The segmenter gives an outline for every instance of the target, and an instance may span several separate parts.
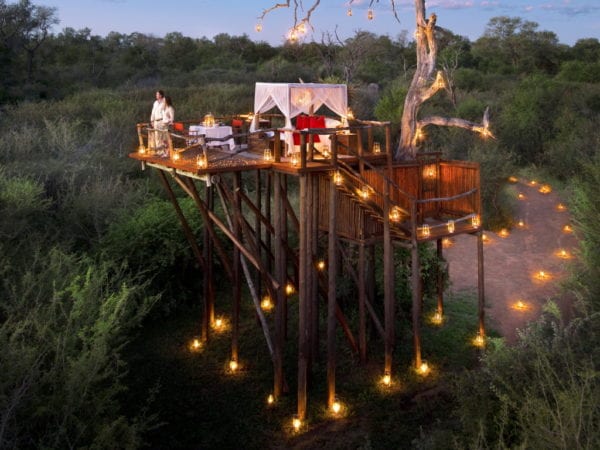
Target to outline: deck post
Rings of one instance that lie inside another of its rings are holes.
[[[241,262],[240,258],[241,254],[238,246],[234,246],[233,251],[233,271],[234,275],[233,288],[232,328],[231,356],[231,360],[235,362],[239,362],[239,321],[241,298]],[[233,177],[234,211],[238,214],[241,210],[241,198],[238,191],[241,187],[241,177],[240,172],[235,172]],[[238,241],[242,241],[241,229],[239,220],[234,220],[233,225],[233,233]]]
[[[279,398],[283,392],[283,350],[285,338],[285,308],[286,298],[285,294],[286,278],[286,262],[284,242],[283,211],[282,188],[281,179],[283,175],[281,173],[273,172],[274,188],[274,206],[273,217],[274,221],[275,259],[275,279],[279,283],[279,287],[275,290],[276,294],[275,305],[275,334],[274,357],[274,385],[273,394],[275,398]]]
[[[203,256],[207,264],[206,268],[203,272],[203,290],[204,298],[203,305],[202,340],[206,342],[209,339],[210,327],[214,322],[214,298],[213,271],[213,242],[211,238],[209,230],[211,229],[208,223],[204,226],[203,241],[204,245],[203,252]],[[212,210],[214,206],[214,189],[212,185],[205,188],[206,200],[207,207]]]
[[[299,226],[299,265],[298,288],[298,365],[297,388],[297,417],[303,421],[306,415],[307,403],[307,386],[309,354],[310,351],[309,344],[308,304],[307,273],[307,257],[309,253],[309,241],[307,233],[309,227],[306,220],[308,212],[308,180],[306,175],[300,175],[299,179],[300,189],[300,199],[299,217],[301,218]]]
[[[336,305],[337,299],[336,293],[337,257],[337,235],[336,231],[337,211],[337,188],[332,176],[329,185],[329,210],[328,233],[328,262],[327,266],[328,280],[327,313],[327,375],[328,395],[327,404],[330,409],[335,401],[336,391],[335,381],[336,365]],[[332,160],[334,164],[334,169],[337,168],[337,145],[335,135],[332,135]]]
[[[360,362],[364,364],[366,361],[367,346],[366,331],[366,301],[367,293],[366,270],[366,252],[364,239],[359,243],[358,268],[358,289],[359,311],[359,350]]]
[[[440,318],[443,318],[444,310],[444,277],[442,265],[443,257],[443,244],[441,239],[437,239],[436,243],[437,259],[438,260],[437,267],[437,312]]]
[[[395,329],[394,278],[394,263],[389,216],[390,206],[390,188],[389,183],[386,179],[383,184],[384,195],[383,208],[383,236],[384,282],[384,316],[385,338],[385,352],[384,373],[391,376],[392,372],[392,356],[394,347],[395,335]],[[391,172],[391,153],[387,154],[387,175],[389,181]]]
[[[484,321],[485,317],[485,298],[484,275],[484,263],[483,240],[483,232],[479,231],[477,234],[477,243],[478,265],[478,319],[479,333],[483,338],[485,335],[485,325]]]
[[[420,269],[420,260],[418,250],[418,244],[415,236],[414,238],[413,236],[411,250],[411,280],[412,302],[413,341],[414,351],[414,359],[415,367],[419,368],[422,362],[421,355],[421,329],[420,325],[422,306],[422,291]]]

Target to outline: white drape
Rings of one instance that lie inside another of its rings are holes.
[[[291,83],[259,83],[255,84],[254,119],[251,125],[251,132],[257,128],[257,114],[268,111],[274,107],[278,108],[285,118],[285,128],[292,129],[291,119],[300,114],[307,114],[312,111],[317,111],[323,104],[341,117],[346,117],[347,111],[347,86],[342,84]],[[291,150],[293,147],[293,137],[291,131],[286,133],[285,140]]]

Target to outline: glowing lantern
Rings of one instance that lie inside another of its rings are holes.
[[[442,244],[443,248],[448,248],[452,246],[453,244],[453,243],[452,239],[446,237],[442,239]]]
[[[525,228],[525,223],[523,219],[519,219],[518,223],[517,221],[517,226],[520,228]]]
[[[473,215],[471,219],[471,224],[474,228],[478,228],[481,224],[480,216],[478,215]]]
[[[213,114],[209,112],[209,113],[205,115],[203,119],[203,123],[205,127],[214,127],[215,125],[215,118]]]
[[[341,405],[339,401],[334,401],[332,405],[331,404],[331,409],[334,414],[338,414],[341,410]]]
[[[549,194],[552,190],[550,186],[550,185],[545,184],[539,187],[538,192],[542,193],[543,194]]]
[[[351,17],[353,14],[352,9],[350,8],[348,8],[346,13],[348,17]]]
[[[556,206],[557,211],[562,212],[566,210],[566,206],[564,204],[560,203]]]
[[[556,256],[557,256],[562,259],[569,259],[571,258],[571,254],[566,250],[564,249],[560,249],[556,252]]]
[[[267,404],[270,405],[274,404],[275,399],[273,395],[274,394],[269,394],[269,396],[267,398]]]
[[[517,196],[519,200],[524,200],[526,198],[524,194],[522,193],[518,193],[518,196]]]
[[[473,345],[477,347],[481,348],[485,346],[485,338],[482,334],[478,333],[476,337],[473,340]]]
[[[177,152],[175,150],[172,154],[172,160],[175,162],[180,160],[180,154]]]
[[[438,89],[444,89],[446,85],[443,75],[441,71],[438,71],[436,77],[434,84],[435,88]]]
[[[285,291],[288,296],[294,294],[295,290],[294,284],[288,283],[285,288]]]
[[[550,279],[550,274],[542,269],[535,274],[535,278],[539,279],[537,280],[545,281],[549,279]]]
[[[428,363],[426,361],[422,361],[417,370],[417,371],[419,374],[424,376],[428,374],[430,370]]]
[[[340,186],[341,185],[343,181],[343,177],[339,171],[336,171],[334,174],[333,179],[334,183],[338,186]]]
[[[436,325],[439,325],[443,323],[443,318],[442,314],[438,311],[436,311],[432,317],[431,320],[432,323]]]
[[[264,296],[261,302],[261,309],[265,311],[270,311],[273,307],[274,306],[269,295],[265,295],[267,296]]]
[[[527,307],[525,303],[521,300],[519,300],[514,304],[514,308],[520,311],[523,311],[528,308]]]
[[[191,344],[191,348],[196,351],[200,349],[201,347],[201,341],[198,339],[193,339],[192,343]]]
[[[328,158],[330,157],[330,153],[328,145],[321,148],[321,153],[324,158]]]
[[[532,186],[533,186],[537,185],[537,181],[535,180],[531,180],[529,184]]]
[[[501,238],[506,238],[510,235],[509,231],[505,228],[502,228],[498,234]]]
[[[389,373],[385,373],[381,381],[384,386],[390,386],[391,384],[391,376]]]
[[[424,179],[429,180],[434,180],[436,177],[437,172],[436,167],[436,166],[432,164],[433,165],[428,165],[424,167],[423,171],[423,175]]]
[[[298,37],[297,33],[295,29],[291,29],[289,35],[288,40],[292,43],[294,43],[298,41]]]
[[[367,19],[369,20],[373,20],[374,16],[374,14],[372,10],[370,8],[367,13]]]
[[[302,421],[296,416],[295,416],[292,421],[292,424],[294,431],[298,432],[300,429],[302,425]]]
[[[298,156],[296,152],[293,152],[291,156],[291,162],[292,166],[297,166],[298,164]]]
[[[415,136],[415,140],[416,142],[420,142],[424,140],[426,136],[422,128],[418,128],[416,131]]]
[[[233,360],[232,359],[229,363],[229,367],[231,371],[232,372],[234,372],[238,369],[238,365],[237,361]]]
[[[517,183],[518,181],[517,177],[513,176],[510,176],[508,179],[509,182],[512,183]]]
[[[454,220],[448,220],[447,225],[447,229],[449,233],[454,233],[455,229],[455,224]]]
[[[398,222],[400,221],[402,217],[402,213],[401,209],[397,206],[395,206],[391,208],[389,215],[390,221],[394,222]]]
[[[255,25],[255,31],[257,32],[261,32],[263,28],[261,23],[260,22]]]
[[[213,328],[218,331],[222,330],[224,327],[224,322],[222,318],[216,318],[213,324]]]
[[[206,155],[202,154],[199,154],[196,158],[196,164],[198,168],[203,169],[207,168],[208,164]]]
[[[326,264],[324,260],[319,260],[317,263],[317,269],[321,271],[325,270],[326,266]]]
[[[273,156],[272,152],[270,148],[265,148],[263,152],[263,159],[268,162],[274,161],[273,160]]]
[[[367,200],[369,198],[370,194],[370,190],[368,185],[364,185],[360,191],[360,195],[363,200]]]
[[[425,224],[423,224],[421,228],[420,228],[422,236],[426,238],[430,236],[430,229],[429,225]]]
[[[376,142],[373,143],[373,153],[381,153],[381,147],[380,143],[376,141]]]
[[[563,232],[566,233],[572,233],[573,231],[572,227],[568,224],[563,227]]]
[[[488,235],[484,233],[482,235],[482,241],[485,243],[489,243],[490,241],[490,239]]]
[[[138,153],[143,154],[147,153],[146,152],[146,149],[144,145],[140,145],[138,148]]]

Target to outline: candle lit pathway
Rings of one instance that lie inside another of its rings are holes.
[[[487,239],[484,243],[485,295],[487,328],[496,330],[504,336],[509,343],[515,342],[518,329],[523,329],[526,323],[539,317],[541,309],[548,299],[552,298],[558,303],[564,313],[569,315],[573,300],[567,295],[556,296],[560,291],[560,283],[567,275],[567,266],[572,261],[577,243],[572,232],[568,207],[549,186],[532,180],[512,179],[516,192],[517,212],[513,229],[496,232],[485,231]],[[476,245],[472,236],[460,235],[453,239],[453,243],[444,251],[450,267],[451,292],[477,291],[477,266],[471,263],[476,260]]]

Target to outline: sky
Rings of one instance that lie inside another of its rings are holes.
[[[105,36],[112,31],[128,34],[135,32],[161,37],[170,32],[179,32],[183,35],[194,38],[211,38],[223,32],[235,37],[245,34],[254,41],[265,41],[274,46],[282,45],[287,32],[293,23],[292,10],[281,8],[270,12],[262,21],[262,32],[257,32],[255,28],[263,11],[277,3],[285,3],[285,0],[169,0],[165,1],[145,0],[33,0],[33,4],[55,7],[60,22],[53,32],[57,33],[68,27],[78,30],[88,27],[94,35]],[[572,45],[580,38],[600,38],[600,0],[511,0],[505,1],[483,0],[426,0],[427,16],[435,12],[438,17],[437,24],[455,34],[468,37],[472,42],[482,36],[490,18],[498,16],[518,17],[538,24],[537,31],[550,31],[556,34],[560,43]],[[358,31],[366,31],[396,39],[406,30],[411,37],[415,27],[414,0],[395,0],[400,23],[393,16],[389,0],[381,0],[373,5],[374,19],[367,20],[368,0],[355,0],[349,7],[347,0],[321,0],[321,4],[312,16],[313,29],[304,37],[305,41],[314,40],[320,42],[325,32],[337,33],[341,40],[351,37]],[[305,8],[309,8],[315,0],[303,0]],[[348,7],[352,9],[352,16],[347,15]]]

